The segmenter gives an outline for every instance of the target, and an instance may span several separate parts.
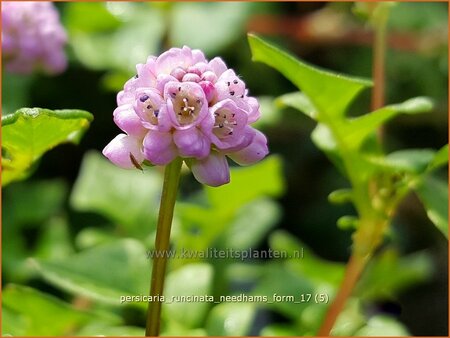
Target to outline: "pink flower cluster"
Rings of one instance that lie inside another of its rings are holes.
[[[226,155],[240,165],[252,164],[264,158],[268,152],[266,136],[249,125],[260,117],[259,104],[254,97],[250,97],[244,83],[232,69],[228,69],[224,62],[217,57],[208,62],[201,50],[185,48],[173,48],[156,57],[148,57],[146,64],[137,64],[137,75],[128,81],[117,97],[118,106],[113,113],[115,124],[127,134],[120,134],[105,147],[102,153],[115,164],[124,168],[138,167],[146,159],[154,165],[166,165],[178,156],[183,158],[199,182],[213,186],[218,186],[229,182],[230,178]]]
[[[52,2],[39,2],[7,1],[1,3],[2,23],[2,54],[4,64],[7,70],[14,73],[27,74],[31,73],[35,70],[42,70],[47,73],[52,74],[59,73],[66,69],[67,62],[63,47],[67,40],[66,32],[60,22],[58,12]]]

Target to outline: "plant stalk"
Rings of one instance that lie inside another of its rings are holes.
[[[347,265],[345,275],[337,295],[330,306],[321,327],[318,332],[318,336],[329,336],[332,329],[335,323],[337,318],[343,309],[347,300],[351,294],[369,258],[370,257],[362,257],[354,252],[351,257]]]
[[[386,8],[381,16],[375,24],[374,40],[373,45],[373,57],[372,74],[374,85],[372,92],[371,110],[374,111],[383,107],[385,103],[385,64],[387,40],[387,21],[389,9]],[[377,135],[380,142],[383,140],[383,128],[380,127],[377,131]]]
[[[169,249],[171,226],[173,217],[173,213],[177,194],[182,163],[182,159],[178,157],[165,167],[163,187],[161,198],[155,243],[155,252],[159,253],[153,256],[153,265],[150,290],[151,301],[148,308],[145,335],[149,337],[154,337],[159,336],[160,332],[161,310],[162,303],[160,300],[163,293],[165,277],[165,273],[167,264],[167,253]]]

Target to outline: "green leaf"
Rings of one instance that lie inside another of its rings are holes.
[[[274,227],[281,214],[279,207],[276,203],[268,199],[260,199],[246,205],[239,210],[236,219],[227,228],[225,232],[221,237],[223,240],[222,246],[226,248],[231,248],[239,250],[243,250],[248,248],[257,246],[270,229]]]
[[[67,24],[70,35],[70,42],[76,57],[85,65],[96,70],[115,70],[131,74],[135,72],[136,64],[145,62],[148,56],[157,52],[165,29],[165,25],[163,17],[158,9],[142,3],[120,3],[71,3],[67,5]]]
[[[308,304],[307,302],[299,302],[300,294],[313,294],[315,286],[309,278],[296,272],[290,264],[280,264],[275,261],[265,266],[264,273],[258,284],[254,289],[251,294],[261,296],[267,296],[268,302],[260,304],[270,308],[294,320],[298,319],[299,314],[303,311]],[[293,299],[289,300],[284,299],[277,301],[273,298],[275,294],[281,296],[293,297]]]
[[[68,189],[66,183],[62,180],[59,179],[55,180],[44,180],[36,181],[18,182],[5,188],[2,193],[3,197],[2,203],[3,209],[9,211],[2,214],[2,232],[4,237],[9,239],[3,242],[3,271],[4,275],[9,281],[22,282],[32,275],[32,271],[26,261],[29,256],[33,254],[22,233],[23,229],[37,229],[46,233],[51,225],[48,221],[60,213],[64,204]],[[53,242],[49,243],[53,251],[57,247],[65,250],[71,246],[65,247],[63,242]]]
[[[85,111],[77,110],[51,110],[39,108],[23,108],[18,110],[13,114],[2,116],[2,184],[5,185],[13,181],[25,178],[30,174],[30,170],[32,166],[44,153],[58,145],[67,142],[78,143],[82,135],[89,125],[93,118],[91,114]]]
[[[414,174],[420,174],[424,172],[427,168],[430,163],[435,157],[435,151],[430,149],[407,149],[393,152],[383,157],[376,156],[372,157],[367,157],[369,162],[376,165],[388,170],[395,172],[406,172]]]
[[[299,335],[298,330],[293,325],[279,324],[273,324],[265,327],[261,330],[260,335],[261,336],[270,336],[277,337],[290,336],[294,337]]]
[[[47,260],[60,260],[65,258],[72,254],[74,250],[71,241],[68,222],[63,217],[55,217],[45,224],[42,230],[42,234],[39,238],[34,251],[34,257]]]
[[[398,253],[394,250],[387,250],[370,262],[356,289],[358,297],[371,300],[384,299],[393,299],[398,293],[427,280],[431,276],[432,270],[432,262],[430,257],[427,253],[421,252],[416,253],[403,257],[399,257]]]
[[[206,327],[208,336],[243,336],[248,334],[255,315],[255,308],[253,304],[247,303],[223,303],[214,307],[207,318]]]
[[[428,217],[444,235],[448,239],[448,183],[445,181],[436,177],[431,176],[427,176],[420,180],[414,189],[424,206],[427,213]]]
[[[79,3],[71,3],[67,4],[64,13],[64,22],[70,33],[82,29],[83,31],[90,32],[109,31],[118,28],[122,22],[108,10],[104,3],[88,3],[81,2]]]
[[[254,4],[242,2],[198,2],[188,3],[178,2],[172,8],[170,26],[170,40],[173,45],[178,46],[187,45],[193,48],[198,48],[208,54],[212,55],[218,52],[239,38],[244,31],[247,19],[251,13],[251,8]],[[189,24],[185,24],[188,17]]]
[[[352,336],[355,332],[366,324],[366,319],[363,313],[364,313],[359,300],[358,299],[350,298],[347,302],[344,309],[339,315],[335,323],[331,332],[331,335],[336,336]]]
[[[354,336],[409,336],[410,334],[403,324],[388,316],[384,315],[376,315],[370,319],[366,325],[355,333]]]
[[[277,250],[281,252],[286,251],[293,259],[289,262],[290,267],[303,277],[313,281],[315,285],[324,284],[331,285],[337,287],[342,280],[344,273],[344,265],[341,263],[332,262],[322,259],[317,256],[307,247],[297,239],[287,232],[279,230],[272,233],[269,239],[270,246],[273,250]],[[301,258],[294,258],[299,256],[298,252],[301,253]]]
[[[125,239],[86,250],[58,261],[44,261],[40,260],[34,261],[38,271],[43,278],[53,285],[73,294],[82,295],[108,304],[120,306],[120,296],[147,294],[150,277],[151,264],[147,257],[145,247],[137,240]],[[131,303],[145,307],[147,303]]]
[[[313,120],[317,120],[317,115],[318,115],[316,107],[312,103],[308,97],[304,94],[300,92],[291,93],[285,94],[281,96],[276,99],[276,104],[282,106],[286,106],[294,108],[302,112]]]
[[[284,190],[284,184],[282,170],[282,162],[280,157],[272,155],[264,160],[252,166],[243,168],[231,168],[231,183],[218,187],[206,187],[206,192],[209,202],[215,207],[225,210],[235,211],[245,204],[257,198],[265,196],[280,196]]]
[[[423,97],[417,97],[398,104],[386,106],[380,109],[362,116],[348,120],[349,123],[345,125],[345,129],[343,133],[347,144],[352,145],[354,149],[358,149],[361,144],[369,135],[373,133],[388,120],[400,114],[415,114],[429,112],[433,109],[433,105],[430,99]]]
[[[328,157],[341,172],[345,172],[345,171],[341,157],[339,155],[337,143],[335,138],[332,132],[328,126],[322,123],[318,123],[311,134],[311,138],[315,145],[327,155]]]
[[[166,317],[183,324],[186,328],[194,328],[200,325],[210,305],[207,301],[202,301],[198,302],[194,301],[183,300],[181,296],[203,296],[211,294],[212,286],[213,271],[211,266],[207,264],[189,264],[168,274],[165,285],[165,302],[163,310]]]
[[[429,164],[427,171],[430,171],[435,170],[443,166],[448,164],[448,157],[449,153],[448,144],[444,146],[435,154],[435,156],[433,159]]]
[[[84,327],[76,333],[77,336],[138,336],[142,337],[145,333],[145,329],[143,328],[131,326],[111,326],[110,324],[102,323],[94,323]]]
[[[92,319],[92,313],[82,311],[74,309],[68,304],[54,297],[28,287],[16,285],[8,285],[4,290],[2,296],[2,306],[3,314],[7,314],[2,321],[2,335],[25,336],[62,336],[73,335],[77,328]]]
[[[28,182],[20,182],[8,187],[3,190],[3,208],[8,211],[3,214],[3,225],[8,228],[20,228],[24,226],[37,225],[43,223],[50,217],[58,213],[62,208],[68,192],[67,183],[60,179],[53,179],[51,180],[43,180]]]
[[[269,43],[257,36],[249,34],[248,38],[254,61],[261,61],[276,69],[299,88],[303,93],[307,95],[313,104],[318,110],[318,120],[343,117],[346,110],[349,105],[358,94],[364,89],[372,85],[372,82],[353,77],[348,77],[315,68],[299,60],[293,56]]]
[[[97,212],[117,223],[126,234],[141,237],[148,234],[155,227],[157,214],[159,207],[159,197],[162,181],[160,174],[154,169],[144,172],[137,170],[127,170],[116,167],[100,154],[94,151],[90,151],[84,157],[79,175],[76,181],[70,200],[72,206],[75,210]]]

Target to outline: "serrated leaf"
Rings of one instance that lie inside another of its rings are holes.
[[[55,286],[70,293],[84,296],[108,304],[120,306],[120,296],[147,294],[151,268],[144,246],[139,241],[128,239],[122,240],[89,249],[60,260],[51,262],[39,260],[34,260],[37,270],[46,281]],[[147,303],[132,303],[145,307]]]
[[[443,234],[447,239],[448,237],[448,183],[445,181],[436,177],[430,176],[426,176],[418,183],[414,189],[424,206],[429,219],[430,219]]]
[[[33,164],[47,151],[62,143],[70,142],[76,145],[94,117],[88,112],[80,110],[51,110],[39,108],[23,108],[18,110],[13,114],[7,115],[2,117],[2,184],[5,185],[15,180],[26,178]]]
[[[354,77],[349,77],[316,68],[305,63],[277,47],[269,43],[257,36],[249,34],[248,38],[254,61],[261,61],[276,69],[299,88],[303,92],[307,95],[313,104],[318,110],[318,120],[336,118],[342,118],[348,106],[361,91],[373,84],[369,81]]]

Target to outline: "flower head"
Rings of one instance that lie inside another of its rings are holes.
[[[31,73],[35,70],[42,70],[50,74],[62,72],[66,68],[67,62],[63,47],[67,40],[66,33],[59,20],[59,13],[51,2],[37,2],[7,1],[2,3],[1,9],[2,17],[2,44],[3,58],[6,69],[11,72],[25,74]]]
[[[229,182],[229,170],[226,155],[240,165],[252,164],[264,158],[268,152],[266,136],[249,125],[260,117],[259,104],[255,98],[249,96],[245,84],[232,69],[228,69],[223,60],[217,57],[208,61],[201,51],[184,46],[183,48],[173,48],[156,57],[148,57],[146,64],[137,64],[137,75],[126,82],[123,89],[117,96],[117,107],[114,112],[114,121],[125,134],[120,134],[105,147],[102,153],[118,166],[125,168],[139,167],[145,159],[155,165],[166,165],[177,157],[183,157],[198,181],[211,186],[218,186]]]

